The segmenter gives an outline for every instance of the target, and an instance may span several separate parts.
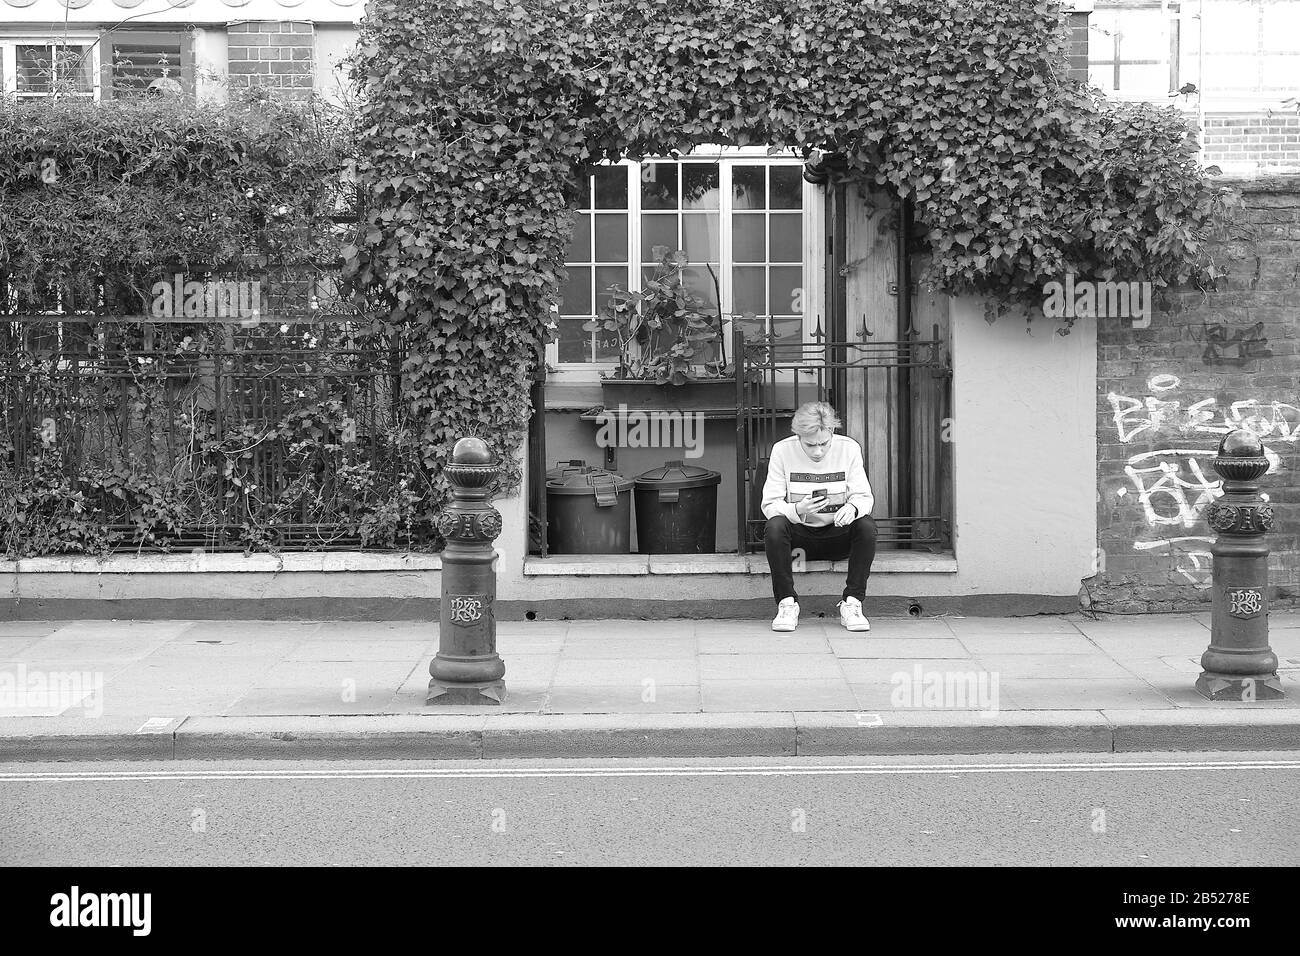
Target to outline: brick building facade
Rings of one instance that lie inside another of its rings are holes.
[[[1231,169],[1242,164],[1253,164],[1266,169],[1292,168],[1300,171],[1300,114],[1225,114],[1207,115],[1204,139],[1204,162],[1208,165]]]
[[[1183,111],[1194,128],[1202,128],[1203,162],[1232,176],[1253,177],[1300,170],[1300,4],[1291,0],[1096,0],[1085,4],[1089,9],[1089,81],[1115,99],[1146,102]]]
[[[268,21],[247,21],[228,25],[227,69],[229,86],[233,89],[260,87],[273,90],[291,99],[310,98],[313,88],[314,25],[310,22]]]
[[[56,83],[73,94],[100,100],[134,97],[157,85],[208,101],[222,102],[233,92],[259,87],[290,99],[305,100],[315,93],[337,102],[348,96],[344,60],[355,46],[364,5],[360,0],[194,0],[157,9],[137,9],[138,0],[0,0],[0,93],[23,99],[49,95]]]
[[[1097,574],[1084,582],[1083,598],[1096,609],[1116,611],[1171,610],[1209,601],[1211,533],[1205,523],[1205,507],[1221,493],[1211,462],[1223,433],[1244,427],[1261,436],[1273,465],[1262,483],[1277,516],[1270,563],[1275,603],[1295,603],[1300,591],[1300,175],[1239,183],[1244,203],[1214,241],[1215,260],[1230,274],[1209,294],[1189,290],[1172,296],[1169,311],[1154,310],[1148,329],[1135,328],[1125,319],[1098,319],[1098,533]]]

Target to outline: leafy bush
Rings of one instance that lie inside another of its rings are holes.
[[[19,297],[18,309],[0,299],[0,311],[33,312],[57,297],[62,310],[144,315],[151,285],[176,273],[212,272],[234,280],[262,270],[336,261],[341,232],[331,220],[340,199],[340,173],[349,155],[349,123],[320,105],[305,108],[272,100],[239,99],[225,107],[189,103],[178,99],[91,101],[74,98],[51,98],[0,104],[0,282]]]
[[[335,291],[339,247],[356,225],[335,220],[353,209],[342,174],[350,159],[350,122],[331,109],[249,98],[219,108],[170,100],[92,102],[55,98],[0,105],[0,411],[8,427],[0,440],[0,552],[11,556],[185,546],[312,549],[344,538],[351,546],[429,548],[436,546],[419,452],[389,366],[401,337],[384,333],[367,301],[340,301]],[[200,316],[148,325],[154,284],[179,272],[196,279],[265,279],[262,308],[302,320],[216,324]],[[44,312],[81,313],[68,323],[4,322],[2,317]]]
[[[422,437],[426,464],[435,467],[462,434],[480,434],[511,464],[526,421],[527,382],[550,332],[580,181],[594,163],[684,151],[700,143],[765,144],[813,159],[839,156],[844,178],[912,197],[930,259],[922,280],[944,293],[977,293],[1001,304],[1043,302],[1043,284],[1072,272],[1079,278],[1145,280],[1160,287],[1215,278],[1200,239],[1227,199],[1197,167],[1195,142],[1176,111],[1112,104],[1066,75],[1067,34],[1061,4],[1044,0],[751,0],[745,4],[700,0],[661,4],[627,0],[374,0],[368,6],[355,72],[363,93],[358,136],[358,176],[367,211],[359,241],[345,250],[352,287],[376,296],[418,342],[405,367],[414,417],[428,421]]]

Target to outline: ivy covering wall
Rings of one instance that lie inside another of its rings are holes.
[[[1202,233],[1228,199],[1198,169],[1195,143],[1176,111],[1110,103],[1066,75],[1067,24],[1060,4],[1043,0],[797,0],[683,0],[669,4],[627,0],[374,0],[367,8],[356,75],[364,91],[358,150],[367,217],[358,242],[346,250],[351,281],[384,301],[384,313],[421,342],[405,366],[427,462],[439,461],[462,434],[481,434],[511,463],[525,424],[528,379],[550,330],[580,180],[593,163],[689,150],[699,143],[764,144],[810,158],[834,153],[848,178],[911,196],[931,254],[923,282],[946,293],[983,295],[998,308],[1043,301],[1043,284],[1071,272],[1081,279],[1150,280],[1156,287],[1212,281],[1217,271],[1202,245]]]

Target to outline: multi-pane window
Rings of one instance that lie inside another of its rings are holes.
[[[612,334],[590,333],[582,329],[609,299],[609,289],[616,285],[628,289],[630,280],[630,229],[631,209],[628,169],[624,165],[599,168],[588,180],[580,211],[575,218],[574,235],[566,257],[568,280],[561,290],[561,317],[559,321],[559,361],[563,363],[612,362],[617,360],[617,339]]]
[[[72,95],[89,97],[94,95],[94,65],[91,45],[73,44],[15,43],[12,48],[14,55],[13,90],[19,98],[46,97],[56,92]]]
[[[1294,96],[1300,83],[1300,3],[1257,0],[1208,0],[1204,5],[1204,76],[1202,84],[1209,98],[1254,98],[1266,104],[1273,104],[1288,96]],[[1198,46],[1199,32],[1193,22],[1184,27],[1183,71],[1193,78],[1201,62]]]
[[[654,249],[664,247],[671,251],[682,250],[691,264],[682,273],[683,282],[710,308],[716,308],[718,299],[714,281],[721,264],[721,165],[715,162],[680,162],[664,161],[642,163],[639,170],[641,205],[640,227],[641,271],[643,280],[653,279],[659,266]]]
[[[182,92],[193,94],[194,86],[191,39],[182,31],[146,30],[131,31],[113,30],[99,35],[56,40],[22,35],[0,38],[0,91],[25,99],[64,95],[92,98],[131,97]]]
[[[102,82],[105,96],[120,98],[148,95],[155,91],[164,92],[187,91],[191,89],[191,73],[188,40],[180,34],[138,32],[134,33],[113,32],[105,37],[105,67]]]
[[[1099,0],[1090,17],[1089,82],[1120,98],[1169,102],[1168,95],[1190,82],[1203,90],[1212,107],[1226,100],[1257,100],[1262,104],[1274,104],[1295,91],[1300,52],[1294,38],[1300,34],[1300,2],[1269,0],[1207,0],[1203,3],[1171,0],[1163,5],[1157,0]]]
[[[710,309],[721,307],[728,336],[735,321],[750,335],[771,331],[783,339],[798,340],[805,331],[805,191],[812,189],[803,180],[800,160],[742,155],[728,158],[687,156],[679,160],[657,159],[598,168],[588,180],[575,223],[575,234],[565,259],[570,278],[561,290],[558,345],[551,359],[563,364],[611,363],[617,360],[617,341],[612,334],[582,329],[608,300],[612,284],[635,292],[655,276],[661,253],[681,250],[688,261],[680,279]],[[701,362],[718,357],[705,354]]]
[[[759,319],[740,319],[747,336],[769,330],[780,340],[799,341],[803,330],[804,296],[803,263],[803,184],[801,167],[790,165],[737,165],[733,169],[732,258],[732,311],[741,316],[752,314]]]
[[[1125,0],[1110,6],[1099,6],[1090,16],[1089,59],[1089,82],[1107,92],[1136,96],[1163,96],[1178,88],[1178,50],[1179,36],[1178,3],[1171,4],[1163,12],[1159,2]]]

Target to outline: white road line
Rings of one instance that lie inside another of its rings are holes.
[[[441,768],[326,770],[277,769],[263,770],[39,771],[0,773],[0,783],[43,782],[111,782],[211,780],[244,780],[453,779],[484,779],[646,777],[892,775],[1048,773],[1178,772],[1244,770],[1300,770],[1300,759],[1208,762],[1125,762],[1110,764],[1000,764],[878,765],[809,767],[783,766],[776,767],[498,768]]]

